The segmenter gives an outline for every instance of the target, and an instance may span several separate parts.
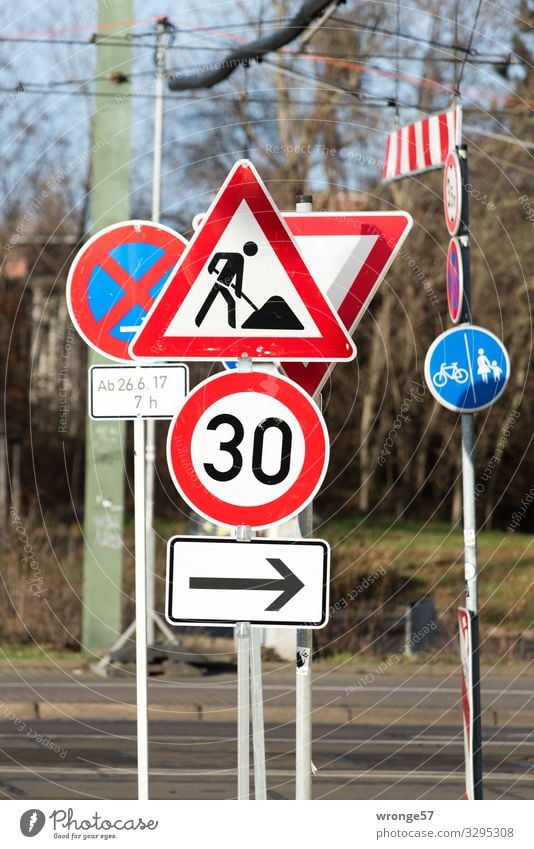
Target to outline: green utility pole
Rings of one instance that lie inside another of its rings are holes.
[[[122,593],[124,470],[125,424],[121,422],[88,420],[86,431],[85,494],[84,530],[85,536],[83,586],[82,639],[83,651],[87,654],[97,654],[114,643],[122,631]],[[125,22],[133,19],[133,0],[99,0],[99,7],[95,111],[93,116],[92,201],[92,233],[130,217],[130,132],[131,116],[130,85],[120,81],[131,74],[131,47],[124,46]],[[106,358],[89,351],[89,365],[110,363]],[[109,36],[121,39],[122,45],[105,44]]]

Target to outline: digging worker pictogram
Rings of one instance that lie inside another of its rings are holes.
[[[214,254],[209,263],[208,268],[208,274],[217,274],[217,279],[206,298],[195,319],[197,327],[201,325],[215,300],[219,294],[223,297],[227,304],[228,310],[228,323],[231,328],[236,328],[236,298],[242,298],[256,310],[257,308],[242,291],[243,283],[244,261],[245,256],[251,257],[256,255],[258,248],[256,242],[249,241],[243,245],[243,254],[236,252],[218,252]],[[217,266],[221,260],[225,262],[218,271]]]

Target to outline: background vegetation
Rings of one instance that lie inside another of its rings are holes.
[[[409,9],[378,3],[346,4],[314,36],[303,59],[297,44],[259,65],[242,68],[216,89],[166,97],[163,161],[163,222],[190,236],[192,215],[206,207],[234,160],[245,155],[254,161],[280,208],[293,208],[296,193],[313,192],[317,210],[408,210],[416,226],[356,332],[358,362],[338,366],[324,392],[324,409],[332,443],[330,471],[317,503],[318,531],[335,545],[334,599],[340,598],[380,563],[388,574],[346,611],[339,611],[318,641],[325,652],[363,647],[387,632],[388,623],[408,601],[431,593],[442,618],[444,642],[454,629],[454,610],[463,594],[459,417],[438,407],[426,392],[410,400],[408,417],[383,453],[400,408],[415,387],[423,387],[423,358],[433,338],[449,325],[444,281],[447,238],[442,211],[441,171],[383,186],[378,183],[387,130],[448,106],[460,77],[469,155],[474,321],[502,337],[510,352],[513,370],[508,391],[495,407],[477,415],[478,507],[481,535],[483,621],[487,637],[508,640],[532,627],[529,574],[534,513],[529,501],[517,525],[510,527],[533,487],[532,322],[534,204],[531,126],[533,96],[531,3],[518,1],[505,10],[482,3],[470,54],[466,54],[477,4],[416,0]],[[95,23],[81,6],[72,3],[71,19],[52,2],[34,25],[51,34],[32,47],[0,43],[4,83],[0,106],[5,128],[0,185],[0,317],[1,393],[7,455],[0,477],[0,512],[3,524],[0,636],[15,643],[32,639],[57,648],[78,646],[83,508],[86,350],[69,324],[63,297],[69,264],[90,229],[91,127],[94,49],[59,43],[52,21],[88,40]],[[232,41],[279,23],[300,4],[298,2],[235,3],[236,27],[213,25],[206,36],[193,35],[206,21],[181,21],[170,56],[170,68],[183,69],[221,56]],[[149,216],[153,93],[153,23],[135,27],[138,38],[134,64],[133,216]],[[185,511],[168,479],[163,448],[166,427],[159,425],[157,506],[161,539],[185,520]],[[47,598],[28,594],[19,534],[9,522],[9,508],[15,508],[48,581]],[[130,536],[126,537],[125,619],[131,604]],[[66,430],[60,423],[62,391],[69,401]],[[195,365],[193,383],[207,372]],[[143,19],[153,10],[143,3]]]

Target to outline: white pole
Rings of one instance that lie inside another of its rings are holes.
[[[464,552],[466,591],[466,608],[474,614],[478,615],[478,576],[476,530],[475,493],[475,463],[474,459],[475,447],[474,414],[461,414],[462,450],[462,469],[464,532]]]
[[[296,784],[295,788],[297,800],[310,800],[312,796],[311,782],[312,778],[312,726],[311,722],[312,686],[311,666],[312,660],[312,631],[308,629],[297,629],[296,702]],[[301,532],[304,537],[312,536],[313,531],[313,502],[302,511],[299,518]],[[301,212],[311,212],[313,208],[312,196],[297,196],[296,211]]]
[[[296,780],[295,791],[297,800],[312,800],[312,723],[311,719],[312,699],[312,656],[313,646],[311,629],[299,628],[297,634],[296,699]],[[301,532],[304,537],[311,537],[313,522],[313,507],[310,503],[300,515]]]
[[[146,435],[145,456],[146,478],[145,509],[146,533],[146,567],[147,589],[147,608],[150,613],[147,624],[147,643],[151,646],[155,644],[155,627],[156,621],[154,616],[156,604],[155,595],[156,570],[154,516],[154,495],[156,450],[155,445],[155,421],[149,419],[146,423]]]
[[[161,160],[163,125],[163,90],[166,54],[165,38],[166,26],[166,19],[160,19],[157,25],[156,70],[156,82],[154,128],[153,182],[152,189],[152,221],[159,223],[161,203]]]
[[[134,508],[135,530],[135,596],[136,618],[136,687],[137,709],[137,747],[138,793],[139,800],[149,800],[148,750],[148,732],[147,709],[148,704],[147,669],[147,614],[146,591],[145,478],[145,432],[143,419],[138,418],[134,422]]]
[[[145,453],[146,475],[146,499],[145,503],[147,576],[147,603],[149,611],[153,614],[156,606],[155,599],[156,568],[154,518],[155,465],[156,455],[155,432],[155,421],[149,418],[146,423],[146,444]],[[153,177],[152,186],[152,221],[159,224],[161,204],[161,169],[163,122],[163,90],[165,63],[165,41],[166,24],[164,19],[157,22],[156,72],[156,85],[154,127]],[[155,640],[155,619],[153,615],[148,617],[147,634],[148,645],[153,645]]]
[[[250,701],[250,636],[251,628],[249,622],[244,622],[236,624],[237,657],[238,667],[238,800],[248,800],[250,795],[250,740],[249,723]]]
[[[474,800],[483,800],[482,724],[481,713],[480,668],[480,642],[478,608],[478,573],[476,527],[475,478],[475,437],[474,414],[461,414],[462,451],[463,514],[464,518],[464,552],[466,591],[466,607],[471,618],[471,639],[470,644],[472,676],[472,705],[473,713],[471,751]]]
[[[463,514],[464,524],[464,555],[466,590],[466,605],[471,621],[471,638],[470,643],[472,676],[471,677],[473,714],[471,748],[473,787],[474,799],[483,800],[482,720],[481,715],[480,671],[480,643],[478,605],[478,581],[476,503],[475,422],[473,413],[463,413],[461,417],[462,453]],[[464,266],[464,303],[461,320],[471,324],[472,318],[472,299],[470,261],[469,196],[465,188],[468,182],[467,146],[460,148],[460,160],[462,168],[462,224],[460,230],[460,238],[465,237]],[[461,110],[458,106],[457,114],[458,138],[461,142]],[[468,781],[469,769],[465,772]]]
[[[264,722],[262,682],[261,641],[262,630],[257,628],[251,628],[251,693],[253,750],[254,764],[254,791],[256,800],[267,800],[265,753]]]

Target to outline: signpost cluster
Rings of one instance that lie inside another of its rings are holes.
[[[260,629],[267,625],[310,632],[327,624],[330,554],[327,542],[313,538],[285,540],[255,537],[255,532],[291,518],[310,505],[326,474],[330,443],[322,414],[315,399],[336,361],[350,361],[357,355],[351,335],[412,225],[407,213],[280,214],[251,162],[237,162],[207,212],[199,217],[190,243],[167,228],[146,222],[126,222],[98,233],[77,255],[69,276],[67,294],[71,319],[87,343],[119,364],[92,368],[88,379],[90,417],[134,419],[137,698],[139,798],[149,798],[148,771],[146,623],[145,419],[170,419],[166,456],[173,481],[182,498],[201,516],[232,531],[228,538],[175,536],[168,542],[165,620],[172,626],[235,626],[238,652],[238,797],[249,798],[249,711],[252,707],[256,799],[266,797],[261,680]],[[189,391],[186,361],[234,362],[237,368],[214,375]],[[311,773],[311,738],[306,765],[298,761],[297,768]]]
[[[384,176],[385,180],[396,180],[423,170],[443,168],[443,197],[445,224],[450,237],[446,265],[446,281],[449,316],[455,327],[444,332],[431,344],[425,359],[425,379],[431,395],[447,409],[461,414],[464,553],[466,591],[466,607],[459,610],[460,645],[462,677],[466,788],[466,799],[483,799],[481,708],[480,699],[480,649],[478,607],[478,579],[475,500],[475,436],[474,413],[493,406],[503,392],[510,376],[510,361],[504,345],[493,333],[472,324],[472,310],[470,264],[470,239],[467,183],[467,146],[462,143],[462,108],[458,106],[453,110],[399,129],[389,139]]]

